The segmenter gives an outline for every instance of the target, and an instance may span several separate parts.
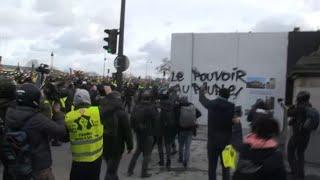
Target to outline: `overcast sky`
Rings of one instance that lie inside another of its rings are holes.
[[[145,75],[147,59],[152,60],[152,64],[148,68],[150,73],[155,74],[154,68],[160,63],[162,58],[170,56],[171,33],[182,32],[246,32],[250,31],[257,32],[290,31],[297,25],[303,30],[315,30],[320,29],[320,0],[127,0],[126,14],[125,45],[124,53],[132,60],[129,72],[138,75]],[[0,5],[0,53],[4,58],[4,64],[24,64],[31,59],[37,59],[41,62],[49,63],[51,50],[55,55],[55,66],[65,70],[71,68],[102,73],[104,53],[102,47],[104,34],[103,30],[107,28],[118,28],[120,11],[120,0],[1,0]],[[107,55],[108,66],[113,72],[113,63],[114,56]]]

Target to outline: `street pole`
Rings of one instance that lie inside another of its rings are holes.
[[[148,61],[147,59],[146,64],[145,77],[145,79],[147,79],[148,71]]]
[[[105,69],[106,61],[106,57],[104,57],[104,61],[103,70],[103,80],[105,77]]]
[[[51,56],[51,65],[50,63],[51,69],[51,73],[53,70],[53,63],[54,55],[52,51]]]
[[[124,38],[124,34],[125,18],[125,12],[126,0],[122,0],[121,3],[121,7],[120,22],[120,26],[119,39],[118,52],[118,56],[122,56],[123,54]],[[123,77],[122,73],[123,72],[117,71],[117,83],[118,89],[121,93],[122,89],[122,80],[123,82],[122,75]]]
[[[123,55],[124,39],[124,34],[125,18],[125,12],[126,0],[122,0],[121,3],[121,8],[120,21],[120,25],[119,40],[118,51],[118,55]]]

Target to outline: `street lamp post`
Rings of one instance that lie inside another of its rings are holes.
[[[104,61],[103,70],[103,80],[105,77],[105,71],[106,61],[106,57],[104,57]]]
[[[51,67],[51,73],[53,71],[53,67],[54,55],[52,51],[51,54],[51,60],[50,67],[51,65],[50,69]]]
[[[148,76],[148,65],[149,63],[152,64],[152,60],[148,60],[147,58],[146,63],[146,69],[145,76],[146,80]]]

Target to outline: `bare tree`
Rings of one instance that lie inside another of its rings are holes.
[[[167,58],[163,58],[162,61],[162,62],[157,68],[156,66],[156,70],[159,72],[157,73],[163,73],[164,75],[164,76],[169,74],[170,72],[171,74],[172,64],[170,59],[166,57]]]

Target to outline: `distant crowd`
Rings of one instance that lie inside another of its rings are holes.
[[[58,146],[69,141],[72,154],[72,164],[70,172],[70,180],[99,180],[102,161],[106,162],[105,180],[118,180],[118,170],[124,151],[130,153],[134,150],[127,171],[127,176],[133,176],[138,157],[143,155],[142,168],[139,174],[140,178],[148,178],[152,176],[148,170],[153,148],[157,147],[160,167],[164,166],[169,172],[175,153],[182,167],[187,170],[190,165],[190,149],[192,142],[192,137],[197,135],[198,119],[202,115],[198,108],[184,95],[175,87],[169,87],[165,84],[139,80],[126,82],[119,93],[117,85],[110,79],[103,81],[96,80],[84,77],[62,78],[46,77],[39,81],[30,80],[18,83],[12,78],[0,76],[0,159],[4,168],[3,180],[53,180],[51,146]],[[310,93],[303,91],[298,94],[295,105],[286,106],[279,100],[289,119],[289,125],[294,129],[288,145],[289,176],[284,163],[283,153],[280,148],[280,141],[281,132],[278,121],[274,119],[273,115],[264,101],[259,99],[252,107],[246,120],[250,123],[251,131],[248,135],[243,135],[241,123],[243,116],[241,106],[236,106],[228,100],[230,96],[230,90],[223,88],[219,90],[219,96],[213,100],[207,99],[207,88],[204,84],[200,90],[199,101],[208,111],[208,140],[207,144],[209,180],[217,179],[216,172],[219,158],[221,162],[223,179],[246,180],[256,179],[263,180],[284,180],[290,177],[303,179],[305,175],[304,170],[304,153],[308,145],[311,132],[317,129],[319,124],[319,114],[310,103]],[[234,174],[230,176],[230,168],[235,168]]]

